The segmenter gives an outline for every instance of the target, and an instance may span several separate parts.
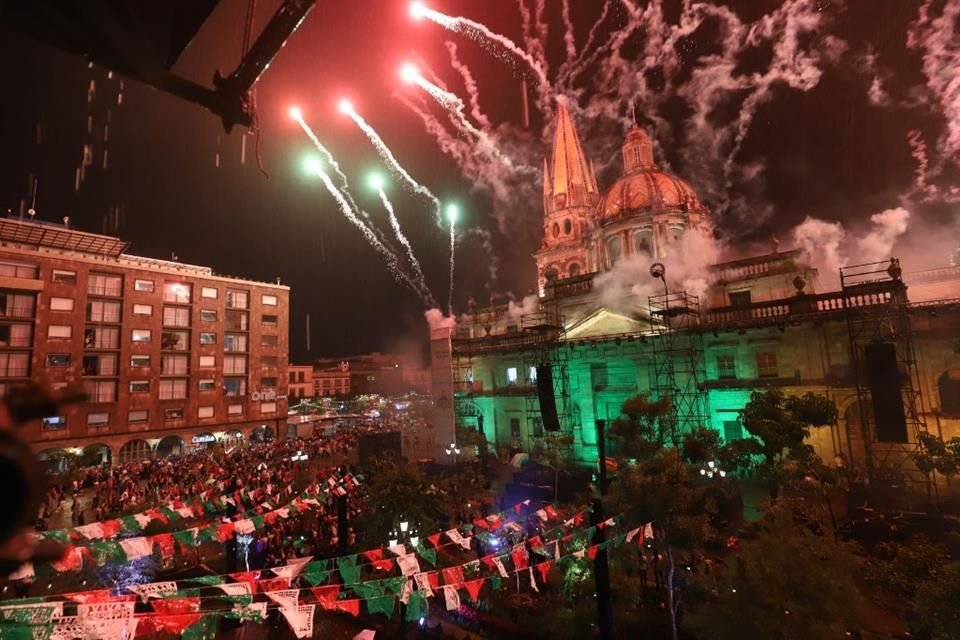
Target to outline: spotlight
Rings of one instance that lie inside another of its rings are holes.
[[[412,19],[418,20],[422,19],[426,14],[427,8],[424,3],[419,1],[416,1],[410,4],[409,11],[410,15]]]
[[[452,203],[446,207],[446,213],[448,221],[452,227],[455,224],[459,215],[459,208],[456,204]]]
[[[314,156],[308,156],[304,161],[303,166],[305,171],[310,175],[316,175],[322,172],[322,164],[318,157]]]
[[[338,103],[338,110],[342,113],[346,115],[350,114],[354,111],[352,103],[346,99],[341,99]]]
[[[298,106],[294,106],[289,109],[288,113],[289,117],[295,120],[300,120],[303,116],[302,110]]]
[[[376,191],[380,191],[384,188],[385,184],[383,177],[378,173],[372,173],[368,179],[368,183],[371,188]]]
[[[411,84],[415,82],[419,76],[419,73],[417,67],[411,63],[406,63],[401,67],[400,74],[402,81],[408,84]]]

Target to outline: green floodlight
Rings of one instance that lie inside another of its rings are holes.
[[[446,215],[447,219],[451,226],[455,225],[459,216],[460,212],[458,204],[453,203],[449,203],[446,208]]]
[[[377,191],[382,191],[385,186],[385,181],[383,177],[380,173],[372,173],[368,178],[368,183],[371,188]]]

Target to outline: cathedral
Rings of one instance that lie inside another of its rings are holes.
[[[561,432],[565,455],[572,464],[597,465],[597,428],[618,418],[624,401],[639,394],[671,400],[680,429],[714,428],[724,442],[748,437],[739,416],[753,391],[777,387],[788,395],[812,392],[829,398],[838,406],[838,424],[811,430],[810,443],[822,458],[858,470],[868,477],[891,469],[909,481],[928,482],[911,462],[920,434],[929,432],[947,439],[960,435],[960,265],[913,273],[893,256],[879,263],[842,269],[839,286],[820,292],[820,274],[802,250],[783,250],[773,241],[769,253],[722,262],[713,252],[711,215],[688,182],[656,165],[652,137],[637,125],[627,133],[622,145],[622,176],[611,185],[601,188],[566,105],[559,103],[552,152],[543,165],[543,241],[535,256],[539,293],[523,302],[471,308],[452,335],[454,410],[457,428],[478,429],[504,454],[525,452],[535,460],[545,452],[551,433]]]

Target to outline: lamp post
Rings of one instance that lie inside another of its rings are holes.
[[[461,451],[455,442],[451,442],[445,449],[446,454],[453,457],[455,474],[455,495],[457,515],[459,515],[460,503],[460,480],[458,462],[458,457]]]

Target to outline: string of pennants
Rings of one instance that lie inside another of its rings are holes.
[[[179,581],[204,585],[184,588],[175,580],[127,587],[131,594],[114,595],[107,589],[62,595],[64,601],[20,600],[13,606],[0,606],[0,638],[31,638],[39,640],[97,640],[139,636],[159,631],[180,635],[188,640],[214,638],[219,617],[245,621],[263,622],[269,610],[278,610],[298,638],[312,638],[315,609],[359,616],[363,601],[367,612],[392,618],[398,602],[405,605],[405,620],[415,621],[429,614],[429,600],[442,593],[442,602],[447,611],[461,607],[461,589],[476,604],[485,585],[499,591],[504,579],[515,577],[518,591],[523,583],[537,593],[555,565],[585,558],[593,559],[599,551],[653,538],[652,523],[637,527],[598,544],[584,545],[598,529],[617,525],[614,518],[582,531],[570,530],[548,543],[535,537],[502,553],[423,573],[400,561],[401,576],[349,583],[345,577],[353,574],[339,558],[335,564],[344,583],[328,583],[332,561],[314,561],[308,557],[271,570],[275,577],[263,578],[258,571],[230,575],[231,583],[223,576],[207,576]],[[202,610],[201,603],[212,600],[233,606],[228,609]],[[298,578],[314,586],[292,587],[291,583]],[[576,526],[571,518],[560,529]],[[200,595],[201,590],[215,591],[214,595]],[[268,600],[255,602],[256,595],[262,595]],[[313,600],[301,602],[301,595]]]
[[[86,531],[83,527],[44,533],[45,536],[68,546],[60,560],[44,563],[27,563],[7,578],[18,580],[82,569],[85,560],[99,567],[109,562],[122,563],[152,555],[156,545],[162,558],[172,558],[175,545],[184,551],[207,541],[225,542],[236,533],[251,533],[290,515],[322,506],[317,497],[331,493],[344,496],[361,482],[350,473],[342,477],[331,476],[325,482],[312,485],[282,507],[266,501],[250,511],[236,515],[237,520],[226,522],[200,522],[188,529],[145,536],[134,536],[114,541],[105,539],[128,533],[142,532],[146,525],[134,516],[94,523],[98,528]],[[157,521],[166,524],[191,517],[196,512],[194,507],[162,507],[148,512],[146,524]],[[88,531],[94,537],[79,541],[75,536],[85,535]],[[235,498],[225,497],[229,504],[235,504]],[[209,513],[209,507],[200,507]]]

